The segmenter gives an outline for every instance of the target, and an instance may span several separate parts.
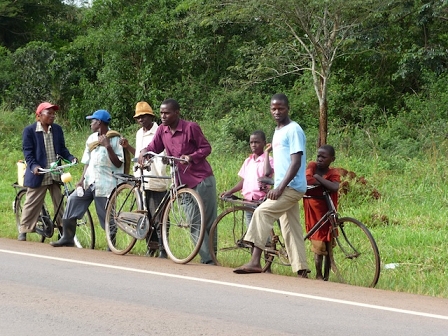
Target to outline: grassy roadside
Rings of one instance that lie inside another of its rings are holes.
[[[428,146],[421,150],[419,155],[412,158],[401,156],[380,155],[367,144],[356,148],[348,146],[342,134],[331,134],[330,142],[336,146],[337,158],[335,166],[342,167],[354,173],[346,179],[349,192],[341,196],[339,213],[344,216],[354,217],[362,221],[371,231],[377,242],[381,254],[382,264],[396,264],[395,268],[383,269],[377,288],[448,298],[448,280],[446,263],[448,252],[445,247],[448,239],[448,229],[446,223],[448,216],[448,187],[446,183],[448,175],[447,161],[445,154],[448,148],[448,141],[444,140],[433,146]],[[10,129],[7,122],[0,127],[3,135],[0,153],[4,159],[0,162],[2,177],[0,184],[0,236],[15,239],[17,234],[11,205],[15,195],[11,184],[17,180],[16,161],[22,158],[20,139],[21,130],[29,119],[15,120]],[[230,153],[217,150],[212,153],[210,158],[217,180],[218,193],[232,186],[239,179],[236,175],[246,153]],[[84,142],[89,133],[87,125],[81,132],[64,124],[67,145],[74,155],[80,158],[84,147]],[[105,242],[102,230],[98,229],[97,244],[98,248],[105,248]],[[203,124],[204,130],[214,146],[214,135],[209,125]],[[133,140],[134,127],[127,127],[123,134]],[[80,177],[81,165],[71,172],[75,180]],[[314,159],[316,149],[309,147],[308,160]],[[143,246],[138,246],[136,251],[143,251]],[[309,144],[313,143],[311,134]],[[285,270],[285,274],[289,274],[289,270]],[[93,219],[98,226],[97,219]]]

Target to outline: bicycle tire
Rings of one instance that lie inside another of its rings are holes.
[[[162,238],[164,247],[169,258],[176,263],[185,264],[192,260],[198,253],[203,242],[206,228],[205,219],[205,209],[201,198],[195,190],[188,188],[177,189],[175,197],[169,200],[166,205],[163,213],[162,222]]]
[[[254,208],[246,206],[234,206],[226,209],[216,218],[210,230],[210,237],[217,236],[217,243],[216,252],[213,247],[214,245],[213,239],[208,240],[212,258],[216,265],[225,267],[236,268],[249,262],[251,258],[252,250],[251,244],[244,242],[244,237],[246,233],[248,225],[246,218],[246,212],[254,213]],[[272,264],[274,256],[269,253],[265,250],[260,261],[264,273]]]
[[[77,219],[76,233],[74,238],[76,247],[81,248],[90,249],[94,249],[95,245],[95,239],[96,235],[95,232],[94,223],[89,208],[81,219]],[[68,197],[64,197],[64,209],[66,208],[67,198]],[[75,190],[71,190],[69,193],[70,196]]]
[[[77,224],[76,233],[74,238],[75,246],[79,248],[94,249],[95,245],[95,232],[94,225],[90,210],[88,208],[86,212],[81,219],[77,219]],[[61,227],[62,223],[58,223],[53,220],[57,216],[51,216],[44,203],[40,216],[40,218],[47,217],[52,221],[53,231],[51,234],[41,236],[41,242],[47,241],[57,241],[62,237],[63,233]],[[62,211],[61,218],[66,207],[67,201],[67,197],[63,194],[63,207],[58,211]],[[69,196],[75,191],[73,190],[69,192]],[[45,211],[46,215],[43,215]],[[58,233],[55,235],[56,231]]]
[[[61,230],[58,229],[53,221],[52,221],[50,213],[47,207],[45,202],[44,202],[41,209],[36,226],[36,233],[40,235],[41,237],[41,242],[44,243],[46,239],[50,239],[54,236],[55,229],[57,229],[58,235],[57,234],[58,239],[62,237]]]
[[[95,229],[90,210],[88,208],[86,212],[81,219],[77,219],[77,223],[76,232],[74,239],[75,240],[75,244],[78,248],[93,249],[95,248]],[[64,210],[65,208],[67,199],[65,197]],[[75,191],[73,190],[68,194],[70,195]]]
[[[134,186],[128,183],[122,183],[111,193],[106,207],[105,228],[106,239],[109,249],[116,254],[123,255],[129,252],[134,246],[137,240],[122,229],[116,224],[119,220],[121,225],[125,225],[130,227],[130,229],[135,229],[137,225],[137,221],[126,220],[119,216],[126,213],[131,214],[138,214],[139,211],[142,211],[143,207],[140,193]]]
[[[21,221],[23,206],[25,202],[27,189],[26,191],[25,187],[24,189],[20,190],[17,194],[14,201],[14,209],[17,231],[18,233],[19,231]],[[31,233],[27,233],[27,241],[31,241],[44,242],[45,238],[45,237],[35,232]],[[41,210],[36,226],[38,226],[42,227],[43,225],[41,220],[42,216],[42,210]]]
[[[359,221],[353,218],[347,217],[338,219],[337,233],[335,236],[336,246],[332,248],[332,257],[331,268],[333,272],[330,276],[335,281],[357,286],[373,287],[377,284],[380,274],[380,256],[376,242],[368,229]]]

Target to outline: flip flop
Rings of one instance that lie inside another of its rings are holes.
[[[254,268],[245,266],[241,266],[241,267],[234,269],[233,272],[237,274],[246,274],[257,273],[261,273],[262,271],[262,269],[260,268]]]

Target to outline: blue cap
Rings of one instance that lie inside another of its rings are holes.
[[[96,110],[91,116],[87,116],[86,119],[97,119],[102,121],[108,123],[111,121],[111,116],[108,111],[104,110]]]

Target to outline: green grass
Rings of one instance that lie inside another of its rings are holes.
[[[431,138],[429,133],[419,151],[410,156],[401,154],[388,149],[382,149],[377,141],[367,141],[361,133],[351,134],[349,140],[343,131],[330,134],[329,142],[335,146],[337,157],[335,166],[344,168],[355,173],[357,177],[345,178],[349,193],[340,197],[339,210],[341,216],[350,216],[362,221],[369,229],[376,240],[382,259],[381,277],[376,288],[448,298],[448,278],[446,262],[448,258],[448,250],[446,246],[448,238],[448,163],[446,157],[448,150],[448,140],[442,137],[435,139]],[[0,236],[16,239],[17,233],[12,205],[15,195],[14,188],[10,185],[17,180],[17,160],[22,159],[21,146],[21,132],[24,126],[33,120],[0,110],[0,114],[5,121],[0,127],[0,147],[2,179],[0,183]],[[221,150],[219,145],[211,155],[209,160],[217,177],[217,194],[232,187],[238,180],[237,173],[247,153],[242,151],[236,153],[230,150]],[[87,123],[85,129],[77,130],[61,122],[64,127],[68,147],[77,157],[81,159],[85,140],[90,133]],[[99,226],[94,207],[90,206],[96,227],[96,248],[105,249],[106,243],[103,230]],[[314,159],[315,152],[313,135],[315,131],[307,130],[309,142],[308,160]],[[212,128],[205,123],[201,123],[213,146],[217,136]],[[146,250],[144,241],[138,241],[131,253],[144,254]],[[82,164],[71,170],[75,181],[81,176]],[[124,135],[130,139],[134,138],[134,127],[126,127]],[[287,275],[291,275],[289,267],[278,267],[273,271]],[[392,263],[399,265],[393,269],[384,269],[383,265]],[[310,268],[313,269],[312,256],[307,243]],[[224,206],[220,201],[218,212],[223,210]]]

